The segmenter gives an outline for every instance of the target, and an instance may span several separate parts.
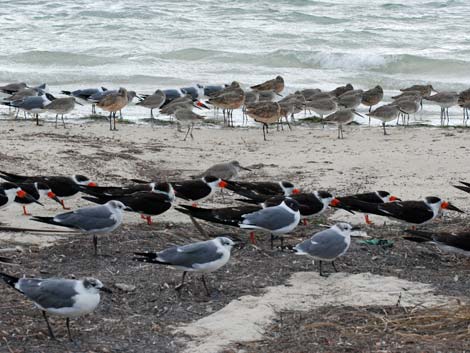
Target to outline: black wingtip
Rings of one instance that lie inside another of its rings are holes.
[[[19,278],[0,272],[0,278],[7,284],[14,288],[16,283],[19,281]]]

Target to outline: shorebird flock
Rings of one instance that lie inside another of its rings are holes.
[[[350,83],[330,91],[323,91],[317,88],[306,89],[283,95],[285,88],[284,79],[280,76],[244,90],[239,82],[235,81],[230,84],[218,85],[200,85],[171,89],[157,89],[151,94],[139,94],[121,87],[117,90],[109,90],[103,87],[80,89],[73,91],[60,91],[66,97],[58,98],[48,92],[46,84],[32,87],[24,83],[10,83],[0,87],[0,92],[6,95],[1,103],[15,110],[15,118],[22,111],[26,119],[29,113],[39,122],[39,114],[46,112],[56,114],[56,128],[59,115],[65,128],[64,116],[72,111],[76,104],[91,105],[92,114],[96,114],[96,106],[109,114],[108,118],[110,130],[116,130],[116,116],[123,109],[137,99],[136,105],[150,110],[150,120],[155,121],[154,110],[159,110],[159,115],[176,119],[179,124],[187,126],[185,140],[189,135],[192,139],[194,123],[205,121],[206,116],[193,111],[213,108],[215,117],[220,109],[226,126],[234,127],[233,110],[241,110],[244,124],[251,118],[256,122],[262,124],[264,140],[268,134],[270,125],[276,124],[279,128],[285,122],[289,127],[296,114],[309,111],[318,115],[322,122],[336,124],[338,128],[338,138],[343,138],[343,126],[352,122],[355,115],[365,118],[355,110],[362,105],[368,108],[369,126],[371,118],[379,120],[383,127],[383,133],[387,135],[386,124],[395,121],[398,125],[401,119],[403,125],[409,124],[410,115],[414,115],[422,109],[424,101],[441,106],[441,125],[449,125],[449,107],[460,106],[463,110],[463,125],[467,124],[469,118],[470,100],[470,88],[461,92],[445,91],[436,92],[431,85],[416,85],[400,89],[401,93],[392,97],[392,103],[384,103],[384,91],[379,85],[367,90],[355,89]]]
[[[470,233],[431,233],[415,227],[431,222],[447,211],[464,212],[449,202],[433,195],[420,200],[402,200],[386,191],[373,191],[359,194],[338,196],[324,190],[302,190],[291,181],[238,181],[237,176],[243,170],[251,170],[236,161],[216,164],[200,174],[184,180],[163,181],[157,176],[152,180],[133,179],[131,184],[120,186],[100,186],[84,175],[64,176],[21,175],[0,170],[0,177],[5,180],[0,186],[0,209],[16,203],[27,214],[26,205],[36,202],[40,204],[48,199],[55,200],[62,208],[67,209],[64,200],[81,194],[83,198],[95,204],[52,216],[33,215],[31,220],[92,235],[94,255],[99,257],[98,234],[113,232],[123,223],[123,211],[133,212],[150,225],[153,217],[160,216],[172,208],[190,217],[198,230],[203,229],[199,221],[240,229],[237,236],[227,234],[226,230],[205,241],[175,246],[165,249],[140,249],[138,245],[129,252],[129,260],[171,267],[182,272],[181,283],[174,288],[181,293],[188,272],[199,274],[208,296],[211,294],[205,279],[205,274],[216,271],[229,262],[233,248],[250,243],[257,244],[256,233],[269,234],[272,250],[276,239],[280,240],[279,250],[319,260],[319,276],[327,276],[322,266],[327,261],[337,271],[335,260],[346,253],[351,243],[351,235],[357,228],[341,221],[327,229],[314,233],[297,245],[283,244],[298,226],[307,225],[308,219],[315,218],[331,208],[351,213],[364,213],[366,224],[371,224],[369,214],[391,218],[412,226],[404,238],[415,242],[432,242],[443,250],[470,256]],[[59,278],[41,279],[14,276],[0,272],[0,279],[32,301],[42,312],[51,338],[55,337],[48,319],[48,314],[65,317],[68,334],[71,341],[69,319],[93,312],[99,304],[101,291],[109,291],[100,280],[92,277],[76,280]],[[231,197],[230,206],[220,208],[200,207],[221,189],[226,189],[224,199]],[[470,194],[470,183],[462,182],[457,188]],[[51,227],[41,232],[55,232]]]

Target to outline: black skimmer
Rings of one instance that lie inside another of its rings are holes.
[[[27,212],[26,205],[33,203],[33,202],[42,205],[39,201],[43,196],[43,198],[47,197],[55,201],[60,204],[62,204],[61,201],[55,194],[47,184],[40,182],[36,182],[32,183],[20,183],[17,185],[31,197],[23,197],[17,196],[14,201],[16,203],[22,205],[24,215],[32,215]]]
[[[459,181],[462,185],[452,185],[456,188],[465,192],[470,193],[470,184],[469,182]]]
[[[319,260],[319,270],[320,276],[328,276],[322,272],[322,262],[326,261],[331,262],[335,272],[338,272],[334,262],[337,258],[344,255],[349,248],[351,241],[351,233],[354,229],[349,223],[338,223],[330,228],[316,233],[310,238],[295,246],[293,249],[298,255],[306,255],[318,260]]]
[[[211,197],[217,190],[225,188],[227,186],[227,182],[219,178],[212,176],[205,176],[200,179],[189,180],[178,182],[171,182],[171,184],[175,190],[176,197],[181,198],[188,201],[192,201],[196,203],[207,199]]]
[[[214,239],[180,246],[174,246],[158,252],[138,252],[134,253],[134,260],[142,262],[166,265],[178,270],[183,271],[182,282],[174,288],[179,291],[184,285],[185,276],[187,272],[196,272],[203,273],[201,278],[208,296],[210,295],[204,276],[204,274],[214,272],[226,264],[230,258],[232,247],[236,244],[229,237],[220,236]]]
[[[446,252],[455,253],[467,256],[470,256],[470,231],[454,232],[451,233],[447,232],[432,232],[413,230],[407,230],[405,231],[411,235],[405,236],[404,239],[417,242],[419,243],[424,242],[429,242],[434,244],[440,249]]]
[[[449,202],[443,200],[437,197],[431,196],[421,201],[398,201],[379,204],[375,204],[364,202],[361,205],[365,213],[375,214],[397,219],[415,225],[421,225],[431,221],[441,214],[442,210],[449,210],[464,213],[464,212],[453,205]]]
[[[95,254],[97,256],[97,234],[112,232],[119,227],[122,222],[124,209],[130,209],[120,201],[112,200],[103,205],[87,207],[85,207],[69,212],[60,214],[53,217],[45,217],[35,216],[31,218],[34,221],[64,227],[75,230],[79,230],[88,234],[93,234],[93,242]]]
[[[363,193],[340,197],[336,197],[342,204],[350,209],[350,210],[360,212],[368,212],[362,207],[364,202],[368,203],[379,204],[397,201],[402,201],[397,197],[392,195],[386,191],[381,190],[379,191]],[[365,222],[368,224],[372,224],[369,218],[368,214],[365,214]]]
[[[55,336],[48,320],[47,313],[49,314],[66,317],[66,325],[70,341],[72,341],[70,330],[70,317],[78,317],[93,312],[100,303],[100,291],[111,293],[103,284],[100,280],[93,278],[87,278],[80,280],[76,280],[56,278],[47,279],[29,278],[19,278],[4,273],[0,273],[0,278],[7,284],[31,300],[42,312],[47,325],[50,337],[55,340]]]
[[[27,176],[14,174],[0,171],[0,177],[8,181],[15,183],[27,183],[42,182],[48,185],[56,196],[62,199],[61,203],[64,209],[69,209],[65,207],[64,199],[72,197],[81,191],[79,186],[96,186],[96,183],[91,181],[88,177],[81,175],[74,175],[69,177],[65,176]]]
[[[0,209],[5,208],[12,204],[16,199],[24,199],[30,202],[34,202],[43,205],[35,199],[25,191],[19,186],[13,183],[9,182],[0,183]]]
[[[174,198],[173,193],[155,192],[136,192],[131,194],[119,196],[108,196],[104,194],[97,196],[83,196],[82,198],[89,201],[100,204],[103,204],[111,200],[116,200],[121,202],[128,207],[130,211],[136,212],[141,214],[141,218],[146,220],[148,225],[152,225],[152,217],[162,214],[171,208],[173,205]]]
[[[236,193],[237,194],[258,202],[262,202],[272,197],[277,196],[289,196],[299,194],[300,190],[292,183],[287,181],[275,182],[244,182],[232,181],[228,180],[226,188]]]
[[[149,192],[160,193],[168,195],[170,198],[174,199],[175,195],[173,187],[169,183],[165,182],[148,182],[132,179],[139,183],[134,185],[122,186],[80,186],[82,192],[86,194],[98,197],[116,197],[128,195],[138,192]]]

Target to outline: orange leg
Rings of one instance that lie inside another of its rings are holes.
[[[256,245],[256,241],[255,234],[254,232],[250,232],[250,242],[254,245]]]
[[[151,216],[147,216],[146,219],[148,225],[152,225],[152,220]]]
[[[60,201],[64,210],[70,210],[71,208],[66,207],[65,204],[64,200],[62,200]]]
[[[365,216],[365,220],[366,224],[371,225],[374,223],[369,219],[369,215],[366,214]]]
[[[28,213],[26,207],[27,206],[22,206],[23,208],[23,215],[28,216],[32,215],[30,214],[32,213]]]
[[[141,216],[140,214],[141,219],[146,220],[146,216],[145,216],[141,214]]]
[[[308,225],[308,220],[307,219],[303,219],[303,224],[304,226]]]
[[[193,207],[197,208],[198,207],[198,203],[196,202],[192,204],[192,208]]]

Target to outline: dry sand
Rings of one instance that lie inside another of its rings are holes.
[[[339,195],[364,191],[387,190],[404,199],[417,199],[432,195],[449,199],[460,208],[469,212],[467,195],[450,186],[460,180],[469,180],[470,171],[468,137],[470,130],[459,128],[433,128],[427,127],[389,128],[390,136],[383,136],[381,128],[372,128],[353,126],[346,128],[344,140],[337,140],[335,128],[303,125],[294,126],[293,131],[273,132],[267,142],[263,141],[261,129],[249,128],[232,129],[209,126],[194,130],[195,140],[182,141],[184,134],[178,133],[174,126],[157,126],[122,124],[117,132],[109,132],[107,122],[85,122],[56,130],[51,123],[38,127],[27,121],[0,121],[0,169],[21,174],[71,175],[85,174],[101,185],[125,184],[131,178],[150,179],[154,176],[171,180],[186,178],[203,170],[215,163],[236,159],[254,171],[242,173],[241,178],[248,180],[291,180],[305,190],[327,189]],[[354,275],[338,274],[320,283],[315,273],[299,273],[292,276],[289,286],[269,287],[262,297],[242,297],[216,313],[183,328],[185,332],[197,338],[189,344],[187,351],[215,352],[222,347],[237,340],[258,339],[272,318],[281,310],[308,310],[319,305],[371,305],[395,303],[402,287],[416,295],[403,298],[411,303],[422,302],[426,305],[441,303],[447,298],[432,296],[430,287],[422,284],[366,274]],[[49,246],[55,239],[50,236],[30,234],[15,234],[0,232],[0,247],[8,247],[22,242]],[[18,205],[0,211],[0,222],[4,225],[34,228],[45,228],[21,215]],[[47,200],[44,208],[34,206],[31,210],[35,215],[51,215],[63,211],[51,200]],[[154,219],[175,222],[188,222],[187,218],[174,210]],[[361,215],[350,216],[339,210],[332,218],[361,223]],[[66,202],[73,207],[88,205],[86,201],[76,198]],[[126,214],[125,223],[143,222],[134,214]],[[237,321],[241,316],[233,313],[246,313],[251,322]],[[225,326],[219,326],[220,321],[228,317],[232,318]]]

